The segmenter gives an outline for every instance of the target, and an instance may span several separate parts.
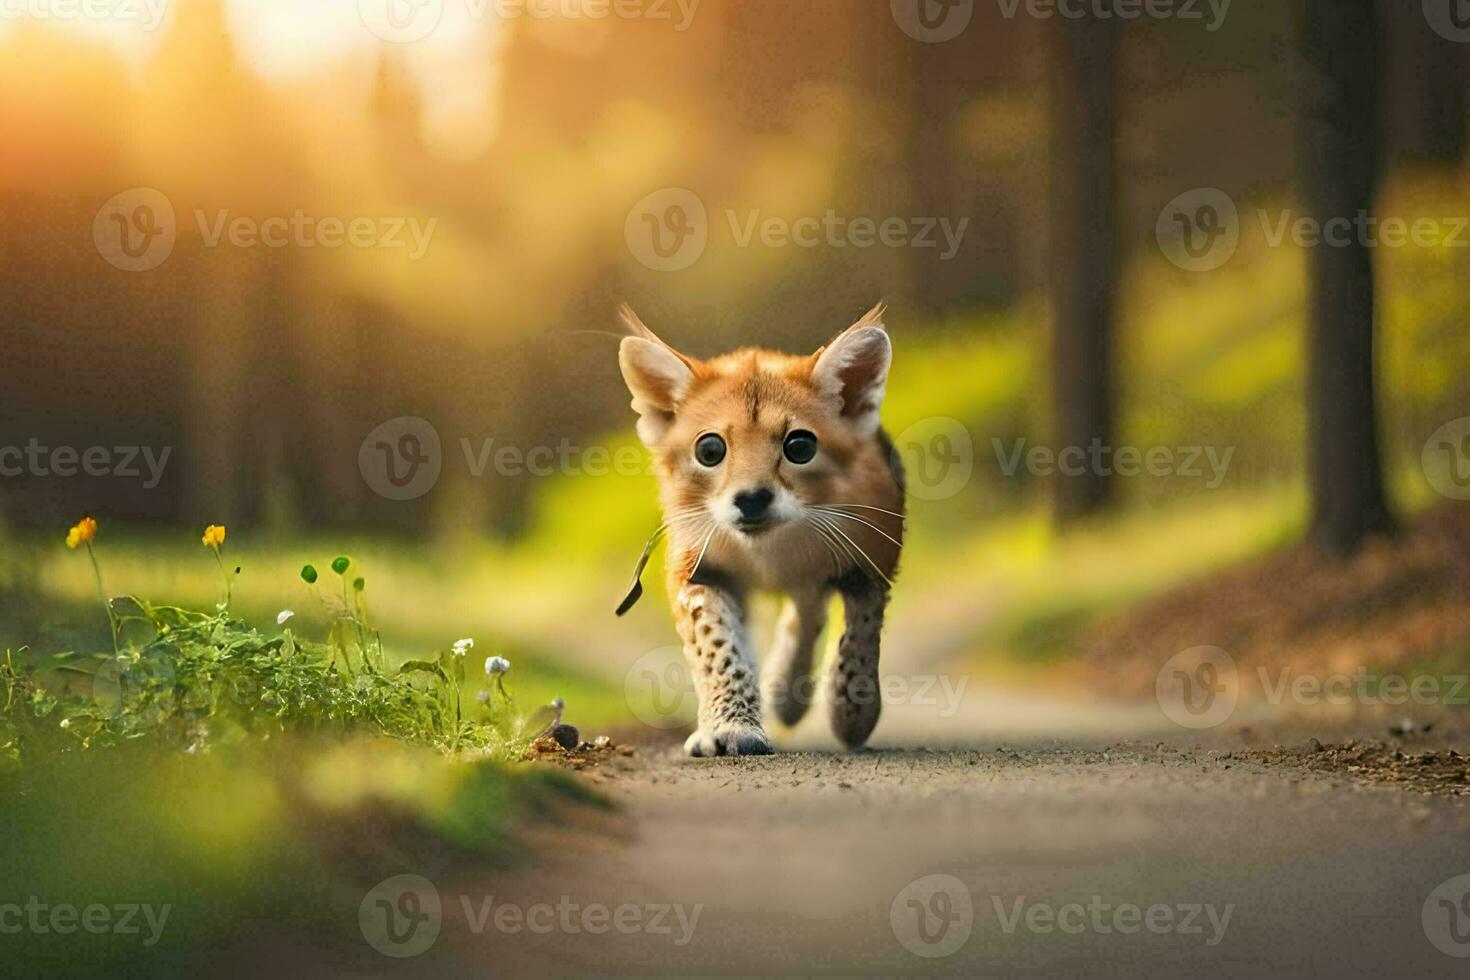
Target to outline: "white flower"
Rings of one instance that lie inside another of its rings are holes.
[[[476,699],[479,704],[484,705],[489,703],[489,692],[483,690],[476,693]]]
[[[502,656],[493,656],[486,659],[485,664],[485,671],[487,675],[505,674],[510,668],[510,662]]]
[[[474,647],[474,640],[471,638],[464,638],[454,642],[452,646],[452,651],[454,655],[462,657],[466,655],[468,650]]]
[[[283,625],[295,615],[294,611],[287,609],[283,609],[277,614],[276,621],[278,625]]]

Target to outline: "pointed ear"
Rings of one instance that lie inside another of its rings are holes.
[[[637,432],[642,442],[653,449],[672,422],[677,407],[686,395],[694,378],[692,361],[662,341],[647,328],[627,306],[620,311],[625,326],[635,334],[620,341],[619,362],[626,385],[633,396],[632,407],[638,414]]]
[[[877,429],[892,353],[891,344],[883,322],[884,308],[880,303],[814,355],[813,380],[825,395],[840,401],[842,415],[850,419],[860,433],[869,434]]]

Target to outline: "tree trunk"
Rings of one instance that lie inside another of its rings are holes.
[[[1309,335],[1308,424],[1310,480],[1313,510],[1311,538],[1330,554],[1350,554],[1370,533],[1388,529],[1391,523],[1382,482],[1374,376],[1374,272],[1372,250],[1358,230],[1358,216],[1370,212],[1378,177],[1379,139],[1377,107],[1379,58],[1373,4],[1359,0],[1305,0],[1302,34],[1305,67],[1299,164],[1303,203],[1308,213],[1325,227],[1329,221],[1345,219],[1354,223],[1345,244],[1329,244],[1328,236],[1308,253],[1308,329]]]
[[[1112,446],[1115,411],[1112,372],[1118,246],[1115,151],[1118,30],[1114,20],[1085,18],[1054,23],[1052,32],[1051,143],[1052,200],[1051,233],[1054,317],[1052,367],[1055,448],[1059,453],[1070,447]],[[1056,518],[1062,522],[1100,511],[1112,498],[1112,480],[1087,465],[1081,475],[1056,475],[1053,502]]]
[[[1376,8],[1384,44],[1382,75],[1383,108],[1387,113],[1383,140],[1395,161],[1457,164],[1465,154],[1467,134],[1466,73],[1467,47],[1439,35],[1416,4],[1406,10],[1402,0],[1378,0]]]

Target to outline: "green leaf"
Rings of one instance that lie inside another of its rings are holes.
[[[398,669],[397,674],[402,674],[416,672],[430,673],[436,675],[443,681],[448,682],[448,677],[440,665],[426,660],[411,660],[403,663]]]

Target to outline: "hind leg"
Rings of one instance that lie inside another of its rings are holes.
[[[802,719],[814,699],[814,685],[811,677],[815,650],[826,622],[828,591],[824,588],[792,595],[786,600],[762,672],[763,697],[772,714],[785,726],[794,726]]]
[[[877,723],[882,708],[878,668],[881,632],[888,595],[885,588],[867,583],[843,592],[845,611],[845,630],[828,673],[827,698],[832,731],[847,748],[857,748],[865,743]]]

